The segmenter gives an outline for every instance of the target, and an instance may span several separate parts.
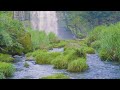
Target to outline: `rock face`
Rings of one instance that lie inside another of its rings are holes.
[[[74,39],[74,36],[71,31],[66,29],[65,24],[65,23],[59,21],[63,21],[61,19],[63,18],[59,17],[61,15],[57,13],[59,12],[53,11],[14,11],[14,19],[19,19],[17,20],[23,21],[24,25],[27,26],[31,26],[34,30],[45,31],[47,33],[52,32],[56,34],[60,39]]]
[[[14,19],[17,19],[22,21],[29,20],[30,20],[30,11],[14,11]]]

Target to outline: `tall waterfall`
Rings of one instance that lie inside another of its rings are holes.
[[[50,32],[54,32],[57,36],[58,32],[58,28],[57,17],[56,11],[30,11],[30,21],[32,25],[32,28],[36,30],[42,30],[46,32],[46,33]]]

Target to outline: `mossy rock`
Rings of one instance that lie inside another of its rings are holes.
[[[81,58],[78,59],[73,61],[68,64],[68,69],[67,70],[71,72],[80,72],[85,71],[88,67],[88,66],[85,59]]]
[[[5,54],[0,53],[0,62],[13,62],[15,59],[10,56],[11,55]]]
[[[4,77],[8,77],[12,76],[15,71],[15,66],[14,68],[13,64],[10,63],[0,62],[0,72],[1,72],[6,76]]]
[[[71,79],[69,77],[61,73],[57,74],[56,74],[44,77],[40,78],[41,79]]]

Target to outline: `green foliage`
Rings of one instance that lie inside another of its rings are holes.
[[[61,55],[59,56],[53,60],[52,61],[51,63],[54,65],[54,68],[59,69],[67,69],[68,63],[68,61],[64,59],[64,57],[65,56]]]
[[[24,33],[24,36],[22,37],[20,37],[19,42],[21,43],[24,48],[23,52],[26,53],[32,50],[32,46],[31,37],[30,33]]]
[[[54,33],[50,32],[48,35],[48,36],[50,43],[59,43],[60,41]]]
[[[20,21],[16,20],[15,20],[11,17],[12,13],[11,12],[7,12],[7,11],[5,12],[0,12],[0,51],[4,53],[15,54],[20,54],[24,51],[22,50],[26,50],[26,45],[25,48],[23,44],[22,46],[23,43],[21,44],[19,40],[21,39],[19,38],[26,36],[25,34],[25,32],[26,34],[25,29],[23,25]],[[26,40],[27,42],[28,38],[27,41],[26,38],[23,39]]]
[[[5,77],[3,73],[1,71],[0,73],[0,79],[5,79]]]
[[[112,56],[108,53],[110,52],[108,52],[104,49],[102,49],[99,51],[99,55],[102,60],[112,60]]]
[[[73,72],[80,72],[85,71],[88,67],[87,63],[86,65],[86,60],[82,58],[80,58],[78,59],[73,61],[68,64],[68,71]]]
[[[91,43],[91,47],[92,47],[97,50],[100,48],[100,43],[102,43],[98,40],[96,41]]]
[[[0,53],[0,62],[13,62],[14,61],[14,57],[13,59],[10,55],[7,54],[4,54]]]
[[[0,62],[0,72],[1,72],[6,76],[4,77],[8,77],[12,76],[15,71],[15,70],[14,66],[10,63]]]
[[[84,47],[84,49],[85,53],[90,54],[95,54],[95,50],[91,47]]]
[[[102,59],[111,60],[120,61],[120,54],[119,50],[120,52],[120,46],[119,48],[120,44],[120,29],[119,31],[120,27],[120,23],[118,22],[119,23],[108,25],[110,26],[101,26],[97,27],[92,31],[91,36],[93,36],[97,39],[93,40],[96,42],[91,43],[91,46],[95,47],[99,53],[99,54]]]
[[[29,65],[26,61],[24,64],[24,67],[29,68]]]
[[[40,52],[35,58],[37,64],[50,64],[51,62],[52,61],[48,58],[50,57],[48,53],[49,52]]]
[[[44,77],[40,78],[41,79],[71,79],[69,77],[61,73],[57,73],[59,74],[56,74]]]

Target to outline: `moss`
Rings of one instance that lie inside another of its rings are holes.
[[[86,65],[86,60],[82,58],[80,58],[78,59],[73,61],[68,64],[68,71],[73,72],[80,72],[85,71],[88,67],[87,63]]]
[[[29,68],[29,65],[26,61],[24,64],[24,67]]]
[[[5,77],[3,73],[1,71],[0,73],[0,79],[5,79]]]
[[[64,59],[64,56],[62,55],[60,56],[59,56],[50,62],[54,65],[54,68],[59,69],[67,69],[68,63],[68,61]]]
[[[61,73],[57,74],[56,74],[44,77],[40,78],[41,79],[71,79],[69,77]]]
[[[0,61],[3,62],[13,62],[14,61],[14,57],[13,59],[10,55],[7,54],[4,54],[0,53]]]
[[[7,77],[8,77],[12,76],[15,71],[15,70],[14,66],[10,63],[0,62],[0,71]]]

